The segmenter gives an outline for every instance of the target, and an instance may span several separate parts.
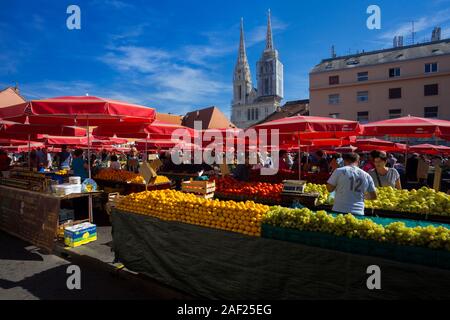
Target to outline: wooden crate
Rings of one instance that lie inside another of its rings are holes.
[[[125,196],[123,196],[116,192],[117,193],[112,193],[108,194],[108,201],[105,207],[107,213],[110,217],[113,208],[115,208],[119,200],[120,200]]]
[[[182,182],[182,190],[183,192],[199,194],[201,195],[214,193],[216,188],[214,180],[213,182],[207,181],[185,181],[187,182]]]

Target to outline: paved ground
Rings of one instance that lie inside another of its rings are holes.
[[[109,246],[111,240],[107,238],[108,228],[101,231],[106,236],[99,239],[95,246],[86,246],[78,249],[76,253],[69,255],[66,259],[59,256],[42,254],[36,247],[0,231],[0,299],[136,299],[146,299],[177,298],[173,291],[148,279],[132,275],[126,271],[116,271],[111,264],[113,257]],[[77,264],[81,270],[81,290],[71,290],[67,289],[66,281],[69,276],[66,272],[70,264]],[[88,255],[98,255],[100,259],[94,259]],[[101,252],[96,254],[95,248]],[[129,274],[123,277],[124,272]]]

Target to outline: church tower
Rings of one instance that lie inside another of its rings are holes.
[[[233,80],[233,107],[232,118],[232,122],[238,122],[242,114],[241,110],[243,106],[249,103],[250,94],[253,88],[250,70],[246,53],[243,22],[243,19],[241,19],[240,36],[240,41],[237,62],[235,66]]]
[[[274,48],[271,23],[271,14],[269,9],[268,14],[267,30],[266,39],[266,45],[262,55],[257,64],[257,75],[258,97],[274,96],[282,100],[284,95],[283,84],[283,65],[280,61],[278,55],[278,51]]]
[[[238,128],[247,128],[264,119],[279,108],[283,97],[283,66],[278,57],[278,51],[274,49],[272,33],[270,9],[268,13],[266,42],[264,51],[260,59],[257,64],[257,89],[253,88],[249,64],[246,53],[243,24],[243,20],[241,18],[240,35],[240,42],[237,62],[235,66],[233,78],[233,96],[231,114],[231,120]]]

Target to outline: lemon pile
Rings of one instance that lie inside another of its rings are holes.
[[[154,185],[159,184],[170,183],[171,181],[165,176],[159,175],[154,178],[154,179],[150,181],[151,183],[152,184],[156,184]]]
[[[157,190],[131,194],[121,199],[117,206],[120,211],[128,212],[156,217],[162,220],[171,221],[176,221],[239,233],[251,236],[260,236],[261,232],[261,221],[265,213],[269,210],[268,206],[249,201],[243,202],[213,200],[200,198],[192,194],[166,189],[168,190]]]
[[[395,211],[416,213],[423,214],[435,214],[439,215],[450,216],[450,196],[442,192],[437,192],[433,189],[423,187],[418,190],[400,190],[389,187],[382,188],[377,189],[378,200],[366,200],[365,204],[367,208],[390,210]]]
[[[381,242],[387,242],[402,245],[426,247],[437,249],[442,249],[450,251],[450,230],[442,226],[438,227],[431,226],[423,227],[420,226],[412,228],[408,227],[402,222],[397,222],[384,226],[376,223],[369,219],[357,219],[351,214],[334,217],[326,212],[322,211],[314,212],[306,208],[298,209],[290,209],[277,206],[271,208],[269,212],[264,216],[262,222],[269,225],[305,231],[320,232],[352,238],[356,238],[373,240]]]

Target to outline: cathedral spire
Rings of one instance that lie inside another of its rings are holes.
[[[273,39],[272,35],[271,16],[271,12],[269,8],[268,13],[267,31],[266,40],[266,51],[272,51],[273,49]]]
[[[244,30],[243,22],[243,18],[241,18],[240,29],[240,43],[239,47],[238,64],[246,64],[247,62],[247,58],[245,45]]]

